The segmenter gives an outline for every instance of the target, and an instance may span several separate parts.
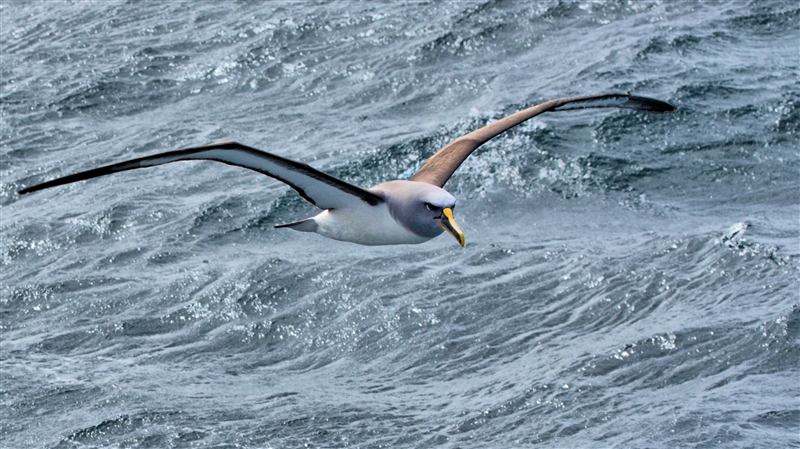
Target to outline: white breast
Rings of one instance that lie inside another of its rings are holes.
[[[402,226],[390,215],[386,204],[371,206],[364,204],[364,206],[350,208],[326,210],[312,218],[317,224],[316,232],[326,237],[341,241],[345,241],[368,245],[416,244],[424,242],[430,239],[413,233]]]

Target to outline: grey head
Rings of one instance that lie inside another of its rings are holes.
[[[453,217],[453,211],[456,201],[455,197],[442,188],[426,183],[413,181],[395,180],[376,186],[368,190],[383,196],[390,214],[401,226],[417,235],[427,238],[433,238],[446,231],[452,235],[464,247],[464,235],[458,227]]]

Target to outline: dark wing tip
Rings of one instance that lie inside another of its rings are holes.
[[[594,108],[618,108],[631,109],[658,113],[671,112],[677,109],[672,105],[663,101],[651,98],[631,95],[627,94],[610,94],[580,97],[568,99],[562,104],[552,109],[555,111],[559,111]]]
[[[661,113],[668,112],[672,112],[676,110],[676,107],[666,102],[659,100],[645,97],[629,95],[627,101],[628,107],[632,109]]]
[[[58,178],[18,190],[17,194],[22,195],[50,188],[105,175],[118,171],[137,167],[139,164],[132,164],[130,160],[129,162],[120,163],[85,171]]]
[[[59,180],[54,180],[38,184],[18,190],[17,193],[19,195],[23,195],[59,185],[63,184],[61,183],[53,182]]]

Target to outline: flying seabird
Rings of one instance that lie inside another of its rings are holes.
[[[52,187],[124,171],[189,160],[209,160],[250,169],[286,183],[305,199],[323,211],[317,215],[300,221],[274,226],[306,232],[314,232],[333,239],[367,245],[415,244],[427,241],[447,231],[464,247],[465,239],[453,216],[456,199],[442,187],[467,157],[477,148],[495,136],[544,112],[594,108],[621,108],[663,113],[675,110],[673,106],[665,102],[626,93],[574,97],[554,99],[515,113],[456,139],[442,148],[426,161],[410,179],[391,181],[366,189],[351,184],[316,169],[304,163],[282,157],[235,142],[222,142],[165,152],[105,166],[59,178],[19,190],[20,195]]]

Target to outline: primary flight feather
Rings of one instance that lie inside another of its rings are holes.
[[[391,181],[366,189],[354,185],[315,169],[304,163],[288,159],[235,142],[223,142],[166,152],[109,165],[59,178],[19,190],[21,195],[52,187],[124,171],[189,160],[210,160],[253,170],[286,183],[305,199],[323,210],[319,214],[301,221],[275,226],[277,228],[288,227],[299,231],[314,232],[333,239],[368,245],[380,245],[422,243],[447,231],[464,247],[465,239],[453,216],[456,199],[443,188],[446,182],[473,151],[495,136],[544,112],[592,108],[622,108],[662,113],[673,111],[675,107],[663,101],[626,94],[606,94],[555,99],[515,113],[456,139],[431,156],[409,180]]]

